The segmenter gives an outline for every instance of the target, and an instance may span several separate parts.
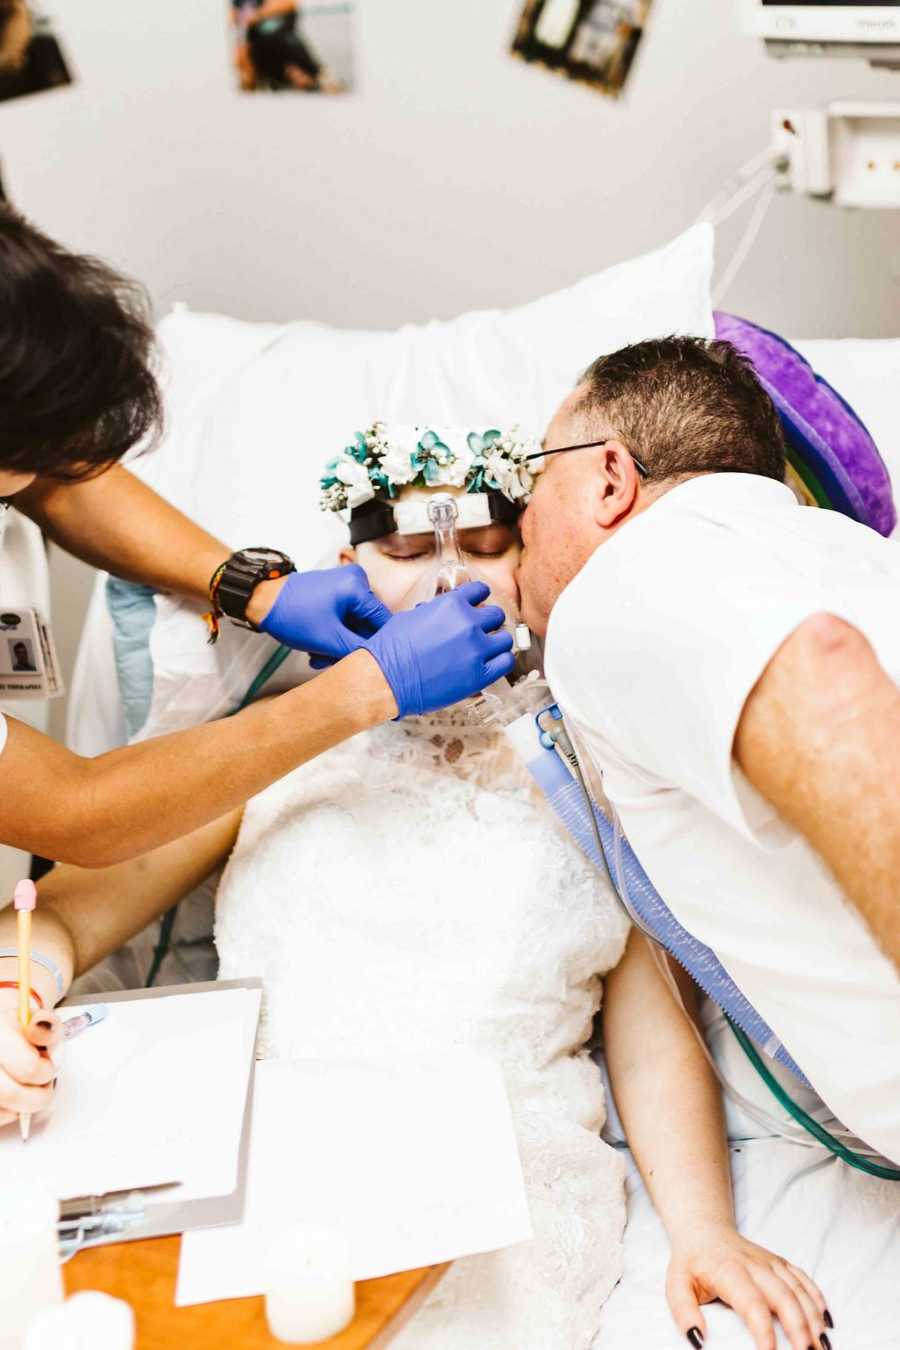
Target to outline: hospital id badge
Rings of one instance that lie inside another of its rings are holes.
[[[0,605],[0,700],[23,699],[51,699],[61,696],[65,692],[51,630],[35,609],[5,609]]]

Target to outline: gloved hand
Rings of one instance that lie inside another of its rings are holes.
[[[371,590],[366,574],[360,566],[350,564],[329,569],[291,573],[286,579],[272,608],[259,625],[262,631],[289,647],[338,659],[361,646],[360,639],[370,637],[391,618],[391,612]]]
[[[359,644],[376,659],[392,689],[398,708],[398,717],[432,712],[475,694],[513,670],[512,637],[507,631],[498,631],[506,618],[499,606],[482,604],[489,594],[488,585],[473,581],[408,611],[395,614],[371,638]]]

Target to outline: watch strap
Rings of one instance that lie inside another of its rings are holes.
[[[219,626],[218,620],[224,615],[235,624],[255,631],[255,626],[246,619],[246,610],[254,590],[262,581],[278,579],[296,571],[295,564],[285,553],[266,547],[236,551],[217,569],[210,581],[210,597],[213,611],[206,616],[210,631],[210,642],[218,638]],[[260,557],[253,554],[265,554],[269,556]]]

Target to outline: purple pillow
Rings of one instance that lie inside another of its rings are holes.
[[[869,432],[853,410],[825,380],[815,374],[808,362],[786,340],[742,318],[719,312],[714,315],[717,338],[730,342],[749,359],[778,412],[785,435],[789,463],[816,504],[839,511],[887,536],[893,531],[897,519],[888,471]]]

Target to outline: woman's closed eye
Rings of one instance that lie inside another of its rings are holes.
[[[419,552],[410,552],[396,553],[382,550],[383,554],[392,561],[403,562],[417,562],[434,556],[433,548]],[[463,551],[473,557],[488,559],[501,558],[508,552],[509,545],[498,548],[478,547],[470,546]]]
[[[395,553],[383,550],[383,555],[392,561],[403,562],[415,562],[433,556],[433,550],[413,553]]]

